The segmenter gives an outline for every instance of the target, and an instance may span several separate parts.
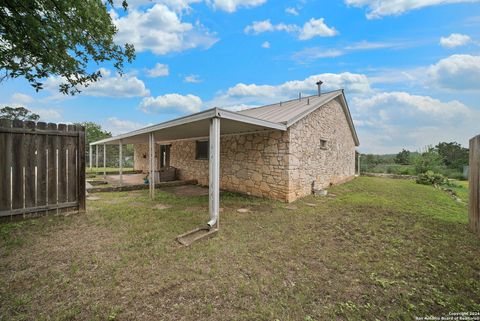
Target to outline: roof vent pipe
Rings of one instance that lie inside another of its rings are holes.
[[[301,91],[299,94],[299,101],[300,101],[302,97],[301,96]]]
[[[321,96],[321,86],[323,83],[320,79],[316,84],[318,88],[318,96]]]

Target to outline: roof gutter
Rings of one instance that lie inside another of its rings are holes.
[[[120,140],[135,136],[146,134],[157,131],[194,122],[207,119],[216,118],[221,118],[269,128],[278,130],[287,131],[287,126],[283,124],[267,121],[244,115],[234,112],[218,108],[213,108],[204,111],[165,122],[155,125],[147,127],[127,133],[90,143],[90,145],[98,145]]]

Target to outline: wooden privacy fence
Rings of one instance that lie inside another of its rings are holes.
[[[470,192],[469,203],[469,226],[471,230],[479,236],[480,236],[480,134],[470,140],[469,147],[469,188]]]
[[[23,215],[33,215],[47,213],[57,213],[85,210],[85,130],[83,126],[47,123],[11,120],[0,119],[0,217]]]

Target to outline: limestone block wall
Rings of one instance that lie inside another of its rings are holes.
[[[149,171],[148,164],[149,159],[148,152],[148,144],[137,144],[135,145],[134,146],[134,170],[140,170],[144,173],[147,173]],[[156,169],[158,169],[158,164],[159,150],[158,146],[156,146],[155,153],[155,161]]]
[[[226,136],[221,137],[220,154],[220,189],[234,191],[261,197],[271,198],[286,201],[288,189],[288,175],[287,171],[288,153],[288,132],[273,131],[264,133]],[[170,164],[179,169],[180,179],[197,179],[200,185],[208,185],[208,160],[195,160],[195,141],[172,142]]]
[[[330,102],[296,123],[289,128],[290,144],[288,167],[289,183],[287,201],[292,201],[298,198],[311,194],[313,181],[317,189],[344,182],[354,177],[355,173],[355,143],[345,114],[340,103],[337,99]],[[326,149],[321,147],[320,139],[327,140]]]

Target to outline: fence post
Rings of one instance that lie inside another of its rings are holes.
[[[78,184],[77,188],[78,194],[78,204],[79,212],[85,212],[86,206],[86,192],[85,157],[85,143],[86,139],[85,134],[86,134],[84,126],[77,125],[78,135],[78,146],[77,150],[79,151],[77,155],[78,159],[78,179],[77,184]]]
[[[469,227],[471,231],[480,236],[480,172],[480,134],[470,140],[469,145],[469,188],[470,192],[469,199]]]

